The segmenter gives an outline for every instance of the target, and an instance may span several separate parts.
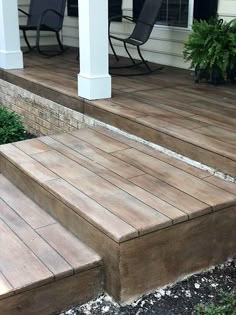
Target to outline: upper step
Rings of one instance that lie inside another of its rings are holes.
[[[0,173],[0,246],[1,250],[0,269],[0,313],[9,314],[6,311],[11,303],[8,299],[14,296],[14,301],[18,294],[22,297],[23,292],[54,284],[54,289],[60,285],[62,279],[66,282],[72,281],[75,274],[81,275],[81,280],[84,272],[87,272],[95,268],[100,268],[102,263],[100,258],[97,254],[69,232],[4,177]],[[49,314],[49,312],[60,310],[61,303],[58,303],[59,309],[52,307],[54,294],[50,292],[46,294],[51,296],[52,301],[45,304],[41,314]],[[69,304],[61,306],[66,309],[76,297],[79,303],[79,295],[85,294],[71,291],[65,293]],[[92,281],[99,292],[101,289],[101,274],[100,270],[96,275],[92,274]],[[90,284],[83,283],[79,289],[87,291],[86,285],[90,286]],[[24,314],[30,313],[27,306],[25,310],[23,307]],[[92,298],[94,293],[92,289],[91,296]],[[14,309],[11,310],[14,315]]]
[[[101,128],[92,129],[86,128],[72,133],[39,138],[0,146],[0,166],[2,173],[26,194],[58,220],[69,230],[86,244],[100,254],[104,261],[105,281],[105,290],[119,301],[126,301],[177,279],[181,276],[222,261],[235,252],[235,232],[236,185],[219,179],[205,172],[141,144]],[[34,227],[40,231],[52,227],[48,222],[46,227]],[[52,237],[52,233],[40,234],[40,237]],[[220,244],[215,253],[215,243]],[[40,220],[32,220],[37,224]],[[40,222],[45,223],[43,217]],[[75,304],[71,299],[71,304]]]
[[[94,129],[85,128],[69,134],[63,134],[50,137],[45,137],[1,146],[0,150],[3,156],[64,203],[70,207],[80,217],[84,219],[118,243],[192,219],[236,204],[236,193],[235,184],[230,184],[211,176],[207,173],[147,147],[100,128]]]

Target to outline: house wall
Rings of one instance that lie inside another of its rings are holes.
[[[219,0],[218,10],[219,16],[226,20],[231,20],[236,18],[236,0]]]
[[[190,31],[186,29],[162,26],[156,26],[154,28],[149,41],[142,47],[146,59],[158,63],[173,66],[184,68],[189,67],[183,60],[182,54],[184,42],[187,38]],[[74,17],[67,17],[67,9],[62,33],[63,44],[74,47],[78,47],[79,43],[78,34],[78,19]],[[219,0],[218,12],[221,17],[228,20],[236,18],[236,0]],[[112,23],[112,32],[118,36],[127,36],[132,31],[132,24],[125,22],[121,23],[117,22]],[[132,15],[132,0],[123,0],[123,14],[128,15]],[[118,54],[125,56],[127,56],[120,42],[114,42]],[[50,33],[48,34],[44,34],[42,41],[43,44],[48,44],[52,42],[53,38]],[[30,0],[18,0],[19,5],[22,9],[27,10]],[[20,23],[25,22],[25,18],[20,14]],[[135,49],[133,51],[134,57],[136,54]],[[30,38],[33,39],[33,33]]]

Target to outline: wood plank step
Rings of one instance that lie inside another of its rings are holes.
[[[177,95],[175,96],[173,92],[168,96],[169,92],[164,90],[161,98],[154,97],[155,91],[151,90],[134,93],[129,97],[123,98],[119,96],[105,102],[101,101],[85,101],[84,108],[86,114],[129,133],[169,149],[220,170],[225,173],[236,176],[236,156],[235,133],[235,118],[229,115],[223,111],[222,114],[213,110],[202,108],[192,99],[189,106],[188,100],[189,96]],[[130,112],[136,110],[136,103],[141,101],[143,107],[152,105],[153,109],[148,113],[145,109],[141,110],[135,114],[131,115]],[[115,109],[119,106],[119,112]],[[157,91],[158,95],[162,92]],[[157,110],[155,115],[155,108]],[[142,116],[139,114],[143,112]],[[226,131],[230,129],[233,131]],[[166,109],[168,110],[162,113]]]
[[[70,306],[76,295],[78,303],[82,300],[79,291],[86,291],[87,299],[92,298],[102,290],[102,264],[100,256],[74,236],[58,223],[47,213],[17,188],[7,179],[0,173],[0,246],[1,250],[0,269],[0,314],[17,314],[19,311],[16,301],[23,303],[20,310],[26,314],[34,314],[40,306],[43,314],[47,315],[51,312],[57,311]],[[46,293],[51,297],[46,305],[43,300],[37,299],[32,303],[27,301],[29,292],[42,292],[41,298],[45,297],[45,292],[48,285],[56,289],[58,285],[62,291],[61,282],[63,280],[65,290],[62,304],[60,301],[60,297],[55,295],[54,290]],[[66,286],[74,283],[74,274],[78,274],[77,280],[79,284],[66,293]],[[84,276],[94,283],[94,289],[84,283],[80,286],[80,277],[83,281]],[[59,304],[55,305],[54,298]],[[88,275],[91,269],[91,276]],[[43,308],[39,304],[44,304]],[[86,299],[81,302],[88,301]]]
[[[236,199],[235,195],[203,179],[208,176],[205,172],[199,173],[192,171],[193,167],[183,168],[181,164],[173,158],[169,157],[165,159],[158,152],[143,145],[139,145],[121,139],[114,139],[109,132],[86,128],[72,133],[34,139],[12,144],[4,145],[0,148],[2,155],[51,193],[74,210],[79,216],[88,221],[114,240],[120,242],[157,230],[206,214],[212,211],[219,210],[236,204]],[[28,165],[34,166],[35,170],[31,170]]]
[[[235,250],[234,234],[236,201],[236,191],[232,183],[226,183],[204,171],[195,168],[144,145],[123,137],[105,129],[97,128],[85,128],[69,134],[62,134],[44,137],[6,145],[0,147],[0,165],[3,175],[9,179],[40,207],[44,209],[84,243],[97,252],[103,258],[105,271],[105,289],[118,300],[125,301],[175,279],[186,272],[191,272],[208,266],[212,263],[224,259]],[[54,223],[37,227],[37,238],[40,237],[72,267],[75,274],[80,260],[74,260],[73,252],[69,249],[67,237],[63,237],[59,243],[57,235],[62,228]],[[18,203],[6,197],[7,189],[3,188],[4,201],[11,207]],[[174,267],[172,252],[178,257],[186,257],[186,261],[179,259],[180,266]],[[225,250],[217,230],[223,232],[228,243]],[[190,252],[196,238],[198,245],[196,255]],[[141,275],[145,274],[144,267],[148,266],[148,282]],[[215,242],[219,243],[219,252],[214,253]],[[14,211],[19,215],[25,215],[21,209]],[[31,232],[28,227],[27,234],[21,233],[22,239]],[[61,264],[61,268],[68,272],[65,265]],[[27,222],[28,226],[36,221],[32,220]],[[225,232],[225,226],[230,228]],[[32,164],[36,170],[34,174]],[[167,268],[163,272],[163,265]],[[184,230],[184,236],[180,235]],[[31,246],[33,251],[34,242]]]

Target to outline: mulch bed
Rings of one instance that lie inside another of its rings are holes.
[[[103,314],[114,315],[140,315],[145,314],[152,315],[191,315],[195,314],[194,307],[200,303],[206,303],[217,302],[219,292],[222,290],[229,292],[236,289],[236,258],[229,260],[225,263],[217,266],[205,272],[192,276],[187,279],[172,286],[170,286],[143,297],[130,305],[121,306],[113,302],[109,296],[103,295],[96,299],[79,307],[71,309],[57,315],[99,315]]]

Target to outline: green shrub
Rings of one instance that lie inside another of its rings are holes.
[[[200,304],[195,307],[196,314],[199,315],[236,315],[236,291],[234,291],[230,293],[226,293],[222,291],[221,291],[219,295],[219,302],[216,304],[211,304],[203,305],[205,304]]]
[[[231,69],[235,69],[236,55],[236,19],[229,22],[224,21],[216,17],[208,22],[203,20],[198,21],[194,21],[190,35],[184,46],[184,52],[183,52],[185,60],[191,62],[191,67],[199,70],[203,70],[208,72],[211,77],[211,72],[217,69],[223,80],[225,80],[229,77]]]
[[[25,139],[24,138],[25,131],[19,115],[15,113],[10,111],[4,107],[0,105],[0,144],[4,144],[21,140]]]

